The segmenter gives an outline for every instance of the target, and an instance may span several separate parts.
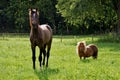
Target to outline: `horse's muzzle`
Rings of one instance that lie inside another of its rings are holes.
[[[32,24],[33,28],[37,28],[39,26],[36,24]]]

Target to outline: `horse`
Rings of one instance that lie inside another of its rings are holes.
[[[86,42],[85,41],[79,42],[78,41],[76,48],[77,53],[81,60],[83,56],[84,58],[84,59],[91,56],[94,58],[92,59],[97,59],[98,53],[98,49],[96,45],[92,44],[90,44],[86,46]]]
[[[46,67],[48,67],[48,61],[50,54],[51,47],[52,41],[52,30],[51,28],[48,24],[44,24],[40,25],[39,22],[39,13],[38,9],[29,9],[29,14],[30,28],[30,38],[32,53],[32,59],[33,65],[33,69],[35,69],[35,64],[36,58],[35,53],[36,55],[36,49],[35,51],[36,46],[38,46],[40,51],[39,58],[38,58],[40,65],[41,68],[42,63],[44,67],[45,63],[45,59],[47,55]],[[43,63],[42,60],[42,55],[43,57]]]

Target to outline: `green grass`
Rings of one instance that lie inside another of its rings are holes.
[[[37,55],[36,66],[36,70],[33,70],[32,67],[32,61],[31,57],[32,55],[30,45],[29,37],[27,36],[21,37],[23,36],[9,36],[5,37],[1,36],[0,39],[0,80],[120,80],[120,43],[102,42],[101,42],[97,40],[101,37],[97,36],[95,36],[93,40],[94,41],[90,41],[92,40],[91,36],[76,36],[78,37],[72,36],[64,36],[61,43],[61,40],[59,36],[54,36],[52,45],[50,57],[49,62],[49,66],[47,69],[44,67],[40,70],[39,66],[38,57],[39,53],[39,49],[37,47],[36,51],[37,49],[36,57]],[[98,58],[97,60],[93,60],[92,57],[89,58],[85,60],[80,60],[78,56],[76,54],[76,44],[78,41],[82,41],[83,40],[87,41],[87,44],[93,43],[97,45],[99,49],[99,53]]]

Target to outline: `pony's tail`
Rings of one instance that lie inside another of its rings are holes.
[[[95,53],[94,51],[93,58],[96,59],[97,59],[98,53],[98,51],[96,51]]]
[[[98,50],[97,46],[93,45],[92,48],[94,53],[93,54],[93,58],[96,59],[97,59],[98,54]]]

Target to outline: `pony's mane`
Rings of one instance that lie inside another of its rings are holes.
[[[79,53],[79,52],[80,46],[79,48],[80,44],[83,44],[85,48],[84,53],[86,52],[86,42],[84,41],[80,41],[82,42],[78,42],[76,47],[76,51],[78,55]]]

